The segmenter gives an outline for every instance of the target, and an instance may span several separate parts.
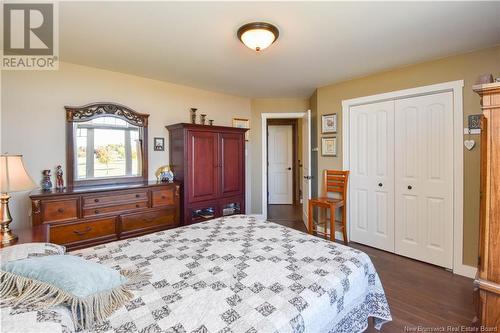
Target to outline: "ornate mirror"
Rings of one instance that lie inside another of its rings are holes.
[[[147,172],[147,128],[149,115],[139,113],[125,106],[112,103],[93,103],[79,107],[66,106],[67,132],[67,182],[69,186],[147,181],[148,177]]]

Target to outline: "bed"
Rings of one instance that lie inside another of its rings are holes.
[[[105,322],[94,328],[93,332],[360,332],[367,328],[369,318],[373,316],[376,329],[391,319],[390,310],[379,278],[369,257],[361,251],[325,240],[273,223],[250,216],[238,215],[111,243],[73,252],[72,254],[118,269],[129,268],[148,268],[152,273],[152,278],[134,293],[135,299],[117,311]],[[16,309],[1,305],[2,332],[74,332],[75,328],[70,319],[68,310],[61,306],[41,311],[32,308]]]

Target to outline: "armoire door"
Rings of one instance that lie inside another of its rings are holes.
[[[243,194],[243,190],[245,178],[244,165],[244,135],[231,133],[220,133],[220,170],[221,174],[220,176],[221,182],[220,186],[221,196],[225,197],[239,195]]]
[[[452,268],[453,250],[453,97],[452,92],[441,93],[403,99],[395,100],[395,197],[395,253],[448,268]]]
[[[394,252],[394,100],[376,103],[356,106],[350,108],[349,148],[350,164],[350,184],[348,197],[350,209],[349,223],[350,227],[350,240],[388,251]]]
[[[187,170],[189,176],[185,178],[190,182],[184,186],[190,203],[206,200],[216,199],[218,196],[218,189],[219,179],[218,166],[219,162],[218,153],[219,141],[217,133],[202,131],[194,131],[190,130],[187,134],[188,145],[187,152],[188,153]]]

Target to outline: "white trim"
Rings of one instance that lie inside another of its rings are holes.
[[[267,119],[290,119],[301,118],[307,113],[303,112],[292,112],[288,113],[262,113],[261,116],[261,134],[262,154],[261,158],[262,168],[262,215],[267,220]]]
[[[463,172],[463,94],[464,80],[458,80],[414,88],[367,96],[345,100],[342,101],[342,133],[343,169],[348,170],[350,166],[349,145],[349,111],[352,106],[389,100],[393,100],[448,91],[453,91],[454,107],[454,132],[453,145],[454,167],[454,193],[453,197],[454,217],[453,244],[453,273],[470,277],[474,277],[477,268],[463,264]],[[350,204],[348,201],[347,208],[347,215],[348,221],[350,216]]]

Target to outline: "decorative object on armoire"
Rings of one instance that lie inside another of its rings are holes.
[[[491,74],[483,74],[478,77],[475,83],[477,85],[492,83],[494,82],[493,75]]]
[[[62,166],[61,165],[57,165],[55,173],[56,173],[56,186],[55,186],[57,190],[61,190],[64,189],[64,183]]]
[[[183,194],[183,224],[190,224],[200,222],[210,218],[222,216],[223,212],[229,212],[228,208],[233,208],[233,214],[245,214],[245,142],[244,137],[245,129],[221,126],[205,126],[182,123],[166,126],[169,132],[169,160],[178,181],[182,181],[184,185]]]
[[[200,117],[200,123],[201,125],[205,125],[206,121],[206,114],[201,114]]]
[[[154,151],[164,151],[165,149],[165,139],[162,137],[155,137],[154,140]]]
[[[322,115],[322,134],[337,133],[337,113],[334,113],[330,114]]]
[[[471,139],[467,139],[469,140],[464,140],[464,146],[467,148],[465,149],[472,150],[474,148],[475,144],[475,140]]]
[[[126,106],[115,103],[103,102],[98,102],[80,106],[65,106],[66,114],[66,180],[68,187],[95,185],[105,185],[121,183],[148,182],[148,124],[149,114],[140,113]],[[76,140],[79,129],[87,129],[86,136]],[[112,139],[118,135],[124,139],[122,144],[118,144]],[[85,149],[89,145],[96,149]],[[101,133],[98,137],[96,133]]]
[[[53,185],[51,179],[51,171],[48,169],[42,171],[42,175],[41,186],[42,190],[46,191],[50,191],[51,190]]]
[[[197,108],[191,108],[190,110],[191,120],[191,124],[196,124],[196,114]]]
[[[9,227],[9,225],[12,221],[9,208],[9,201],[10,197],[9,193],[30,190],[36,187],[36,185],[26,171],[23,162],[22,155],[14,155],[2,154],[0,157],[0,236],[0,243],[3,245],[7,245],[16,242],[18,238],[17,236],[13,234]]]
[[[180,183],[163,183],[154,181],[120,184],[92,185],[77,187],[68,187],[61,191],[33,191],[30,195],[32,206],[32,222],[33,228],[45,227],[44,239],[36,241],[41,241],[64,245],[70,250],[87,247],[112,241],[150,233],[162,230],[174,228],[180,225]]]
[[[209,125],[212,126],[213,126],[213,122],[215,121],[210,119],[209,121]]]
[[[237,128],[248,129],[246,133],[245,134],[245,140],[248,141],[249,141],[250,135],[250,130],[249,132],[250,127],[250,123],[249,119],[241,118],[233,118],[232,121],[232,126]]]
[[[335,137],[322,137],[321,140],[321,152],[322,156],[326,156],[335,157],[337,156],[337,138]]]
[[[496,77],[498,78],[495,78],[495,82],[500,82],[500,77]]]
[[[500,165],[499,161],[500,151],[500,111],[500,82],[473,86],[473,90],[480,95],[483,114],[481,125],[481,155],[480,206],[479,245],[478,271],[474,283],[477,325],[484,327],[498,327],[500,323],[500,244],[500,203]]]

